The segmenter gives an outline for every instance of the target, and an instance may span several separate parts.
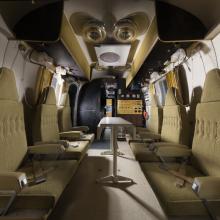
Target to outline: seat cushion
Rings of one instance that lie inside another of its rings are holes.
[[[34,164],[35,175],[41,175],[45,170],[46,181],[42,183],[28,187],[24,188],[24,190],[22,190],[22,194],[47,194],[52,195],[54,196],[56,201],[57,201],[66,186],[70,181],[77,168],[78,164],[79,163],[75,160],[64,160],[60,161],[35,161]],[[33,176],[33,169],[28,165],[25,166],[19,170],[27,173],[28,178],[34,177]],[[41,172],[38,171],[40,170]]]
[[[185,186],[181,188],[175,187],[176,177],[164,170],[159,167],[160,163],[141,163],[142,170],[149,181],[152,187],[159,199],[161,203],[168,215],[202,215],[206,214],[206,210],[191,188],[191,184],[185,182]],[[187,165],[186,168],[186,176],[196,177],[197,176],[204,176],[200,172],[191,166]],[[167,163],[170,168],[177,171],[180,165],[176,163]]]
[[[136,159],[140,162],[159,162],[159,158],[151,151],[149,150],[147,146],[150,144],[146,143],[140,143],[136,142],[132,142],[131,141],[130,146],[134,154]]]
[[[66,152],[64,153],[63,154],[61,158],[59,159],[77,159],[75,160],[81,161],[85,155],[88,149],[89,145],[89,141],[75,141],[73,142],[69,142],[75,147],[70,147],[66,148]]]

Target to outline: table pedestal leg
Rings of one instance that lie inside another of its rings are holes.
[[[113,151],[112,150],[108,150],[108,151],[101,152],[101,155],[113,155]],[[119,152],[117,152],[117,156],[123,156],[124,154],[125,153]]]
[[[108,176],[101,178],[96,181],[99,183],[133,183],[133,180],[129,178],[117,175],[117,151],[118,147],[117,142],[117,136],[116,131],[118,130],[114,127],[116,126],[112,126],[111,135],[111,148],[113,151],[113,175]]]
[[[112,134],[114,133],[111,131],[110,146],[111,150],[105,151],[100,154],[103,155],[114,155],[114,149],[113,149],[114,147],[114,143],[111,142],[115,142],[113,141],[118,139],[117,138],[116,136],[115,138],[116,133],[114,136],[114,139],[113,138]],[[121,156],[125,154],[121,152],[116,151],[118,152],[116,152],[117,156]],[[113,130],[114,125],[112,128]]]
[[[110,183],[117,183],[115,184],[120,183],[134,183],[134,181],[132,179],[125,177],[117,175],[118,176],[109,175],[111,176],[107,176],[96,180],[97,183],[103,183],[103,184],[107,183],[105,184]]]
[[[131,128],[134,129],[132,131],[133,139],[137,138],[136,137],[136,127],[135,126]]]

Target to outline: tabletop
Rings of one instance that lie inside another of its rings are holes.
[[[105,127],[105,125],[108,126],[115,126],[113,125],[120,126],[132,126],[134,125],[130,122],[120,117],[106,117],[102,118],[98,125],[98,127],[100,127],[104,125]]]

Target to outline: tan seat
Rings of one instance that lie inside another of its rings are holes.
[[[140,162],[158,162],[160,161],[158,157],[153,153],[150,151],[148,147],[150,145],[147,143],[140,143],[136,142],[132,142],[131,141],[130,146],[137,161],[138,160]]]
[[[85,155],[89,146],[89,141],[68,141],[73,139],[78,136],[79,136],[79,132],[75,132],[77,131],[59,133],[58,122],[58,110],[56,105],[56,101],[55,92],[53,87],[46,87],[43,91],[40,97],[39,105],[37,106],[35,116],[33,129],[34,133],[33,135],[35,146],[39,143],[54,143],[67,144],[64,155],[63,153],[62,159],[66,158],[68,159],[72,158],[81,161]]]
[[[159,166],[159,163],[142,163],[143,170],[146,176],[152,185],[153,189],[160,199],[167,213],[171,215],[200,215],[207,214],[206,210],[202,204],[200,198],[207,200],[210,210],[219,214],[220,196],[220,130],[219,126],[220,116],[220,69],[214,69],[207,74],[200,104],[197,105],[196,112],[196,123],[193,141],[192,150],[191,163],[186,166],[186,176],[195,177],[194,182],[197,186],[195,188],[199,198],[196,195],[192,190],[192,184],[186,183],[185,187],[181,188],[175,187],[175,181],[176,177],[166,171],[162,170]],[[180,166],[176,163],[168,164],[173,169],[175,170]]]
[[[137,133],[141,134],[143,131],[143,133],[147,132],[154,134],[160,134],[161,132],[162,123],[163,115],[162,116],[163,112],[162,109],[159,105],[157,97],[154,93],[151,97],[150,117],[148,121],[146,130],[143,128],[137,128]]]
[[[44,194],[51,193],[55,197],[55,201],[57,201],[60,196],[68,183],[70,182],[71,178],[76,171],[78,166],[78,162],[75,160],[61,160],[57,161],[36,161],[34,162],[35,172],[39,171],[40,173],[42,169],[42,166],[44,170],[48,170],[49,174],[47,177],[46,182],[39,184],[34,185],[30,187],[25,188],[22,192],[22,194]],[[26,165],[18,169],[19,172],[25,172],[28,178],[32,178],[33,176],[33,171],[31,165],[32,164],[26,164]]]
[[[29,198],[25,195],[32,195],[32,204],[28,204],[27,200],[23,200],[22,204],[18,204],[18,206],[25,208],[25,205],[31,207],[34,203],[33,199],[40,196],[42,203],[44,198],[48,197],[53,197],[56,202],[60,195],[72,177],[78,165],[77,160],[61,161],[42,161],[40,162],[34,161],[30,163],[35,166],[30,168],[28,172],[25,172],[30,165],[28,158],[32,149],[38,150],[39,154],[48,154],[48,149],[53,153],[59,153],[54,147],[54,145],[48,146],[50,145],[45,146],[39,145],[39,147],[27,147],[23,110],[23,105],[19,102],[14,75],[12,71],[6,68],[1,68],[0,71],[0,191],[6,191],[6,194],[11,191],[16,191],[18,197],[25,196],[22,198]],[[31,181],[36,180],[36,171],[37,175],[41,175],[45,178],[44,182],[37,185],[33,183],[32,187],[25,184],[28,177],[29,182],[32,175]],[[0,208],[5,205],[5,197],[1,193],[0,200]],[[44,205],[35,203],[36,206],[32,207],[33,209]]]
[[[160,142],[164,142],[189,145],[188,144],[188,121],[185,107],[179,104],[179,103],[175,96],[173,88],[169,88],[171,89],[168,89],[165,101],[165,105],[163,109],[163,120],[161,134],[161,138]],[[155,157],[153,152],[148,149],[149,143],[143,143],[131,142],[130,145],[137,159],[138,160],[142,162],[154,161],[158,161],[160,160],[156,157]],[[147,135],[142,134],[142,138],[148,138],[150,137],[146,134]]]
[[[185,106],[183,106],[179,100],[178,95],[177,95],[173,94],[176,93],[177,94],[177,90],[173,89],[175,88],[172,88],[168,89],[165,101],[165,105],[163,109],[163,120],[161,134],[161,139],[162,141],[188,145],[189,143],[189,138],[188,129],[189,127],[187,115],[186,111]]]
[[[184,187],[180,188],[175,186],[176,177],[170,174],[166,171],[160,168],[160,162],[153,162],[151,163],[141,163],[142,169],[150,183],[155,193],[158,197],[161,202],[163,208],[168,215],[181,215],[179,216],[188,215],[201,215],[206,213],[203,206],[201,202],[196,195],[192,190],[192,184],[186,183]],[[202,176],[201,172],[191,166],[186,166],[186,174],[192,177]],[[170,169],[177,170],[180,165],[175,163],[167,163]]]
[[[145,138],[158,139],[160,139],[161,128],[162,122],[162,108],[160,107],[159,106],[158,102],[157,97],[154,93],[151,97],[151,102],[150,113],[151,111],[150,117],[148,121],[147,128],[137,127],[136,130],[137,136],[134,138],[131,137],[131,135],[127,135],[126,139],[130,145],[131,142],[137,142]]]
[[[94,134],[87,134],[83,132],[90,130],[89,129],[89,128],[85,126],[72,127],[71,112],[71,110],[69,102],[69,97],[68,93],[64,93],[63,96],[62,102],[59,109],[58,110],[58,123],[60,132],[78,131],[82,133],[81,134],[79,138],[77,137],[73,137],[72,140],[77,140],[77,141],[81,140],[85,140],[90,142],[91,144],[94,140]]]

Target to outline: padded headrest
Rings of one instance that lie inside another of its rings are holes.
[[[61,99],[60,106],[69,106],[70,105],[69,102],[69,97],[68,93],[63,93]]]
[[[183,105],[183,101],[182,97],[181,97],[179,92],[176,88],[172,87],[170,88],[168,88],[165,100],[165,106]]]
[[[5,67],[1,67],[3,68],[0,68],[0,100],[9,100],[18,102],[19,100],[19,98],[17,90],[15,77],[13,71]]]
[[[40,99],[39,104],[56,105],[56,99],[55,92],[53,87],[50,86],[45,88],[44,89],[41,95]]]
[[[154,94],[152,94],[151,97],[151,106],[154,107],[158,107],[158,100],[156,95]]]
[[[202,103],[209,102],[213,102],[220,101],[220,70],[218,69],[213,69],[207,73],[205,81],[202,95],[201,100]]]

